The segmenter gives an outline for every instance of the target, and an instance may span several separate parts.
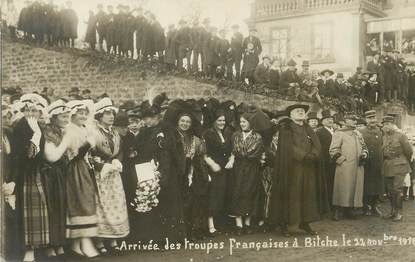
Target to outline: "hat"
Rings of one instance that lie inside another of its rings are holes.
[[[95,115],[103,112],[113,110],[116,114],[118,111],[119,110],[115,107],[114,107],[112,102],[110,98],[106,97],[104,98],[101,99],[101,100],[94,104],[95,110]]]
[[[82,94],[91,94],[91,91],[88,89],[84,89],[83,91],[82,89]]]
[[[292,59],[290,59],[287,63],[288,66],[295,66],[298,64]]]
[[[299,108],[302,108],[306,111],[304,112],[308,112],[309,108],[310,108],[309,105],[303,104],[295,104],[288,106],[286,109],[286,114],[289,116],[292,110]]]
[[[341,126],[344,125],[345,122],[343,117],[339,114],[335,114],[334,116],[333,114],[334,122],[335,123]]]
[[[376,117],[376,111],[374,110],[368,110],[370,111],[366,111],[364,114],[366,118],[369,118]]]
[[[344,78],[344,74],[342,73],[337,73],[336,78]]]
[[[71,116],[72,115],[75,114],[77,110],[82,109],[88,109],[87,102],[87,100],[72,100],[67,103],[66,104],[66,105],[70,111]]]
[[[321,74],[322,75],[323,75],[327,72],[331,75],[335,74],[334,73],[333,71],[329,69],[326,69],[322,71]]]
[[[307,120],[315,119],[318,120],[317,113],[318,112],[309,112],[307,115]]]
[[[394,117],[392,116],[387,115],[385,116],[384,116],[382,120],[382,124],[385,123],[394,123]]]
[[[265,54],[262,58],[263,60],[268,59],[270,60],[270,57],[266,55]]]
[[[128,119],[129,118],[141,118],[141,114],[140,109],[138,106],[137,108],[129,110],[127,110]]]
[[[81,90],[77,87],[74,87],[70,89],[69,92],[70,93],[76,92],[79,93],[80,91]]]
[[[321,120],[328,118],[333,118],[334,120],[334,118],[331,114],[330,110],[323,110],[322,112],[322,116]]]
[[[310,66],[310,62],[308,60],[304,60],[302,63],[302,66],[305,67],[306,67]]]
[[[121,110],[116,114],[113,125],[115,126],[124,127],[128,126],[129,124],[127,112],[123,111],[125,110]]]
[[[71,111],[67,106],[64,100],[60,99],[58,99],[49,105],[47,109],[49,116],[59,115],[60,114],[67,113]]]
[[[21,96],[20,99],[21,102],[23,107],[27,105],[28,104],[32,104],[36,106],[39,110],[45,109],[48,105],[48,104],[47,100],[38,94],[31,93],[33,94],[26,94]]]
[[[148,117],[153,117],[161,113],[161,109],[157,106],[155,105],[153,105],[149,107],[144,109],[142,112],[142,116],[143,118]]]
[[[152,104],[157,106],[162,110],[167,109],[169,103],[169,99],[166,93],[164,92],[154,97],[153,101],[152,99]]]

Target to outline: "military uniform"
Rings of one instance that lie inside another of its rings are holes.
[[[402,216],[400,213],[402,209],[402,203],[403,199],[402,194],[404,180],[406,175],[411,172],[410,161],[413,151],[412,147],[409,142],[407,137],[403,134],[397,131],[393,131],[390,133],[385,133],[383,137],[383,145],[384,167],[385,180],[388,193],[390,198],[392,209],[391,216],[395,221],[399,221]],[[383,122],[393,122],[393,117],[385,116]]]

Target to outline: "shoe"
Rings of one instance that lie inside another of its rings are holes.
[[[382,212],[379,208],[380,207],[376,206],[372,209],[372,216],[381,217],[383,217],[383,213]]]
[[[240,236],[241,236],[243,232],[243,228],[241,227],[237,227],[235,231],[235,235]]]
[[[372,216],[373,212],[372,207],[369,205],[368,204],[365,208],[364,215],[367,216]]]
[[[333,219],[335,221],[340,221],[341,219],[341,213],[339,209],[335,209],[333,216],[332,220]]]
[[[252,226],[246,226],[242,229],[244,229],[244,233],[246,234],[250,234],[254,233],[254,229],[253,231]]]
[[[402,221],[403,217],[403,216],[399,211],[395,214],[396,215],[392,217],[392,221],[394,222],[398,222]]]
[[[312,229],[308,223],[304,223],[300,224],[299,228],[303,230],[309,234],[312,235],[316,235],[319,233],[316,231],[312,230]]]

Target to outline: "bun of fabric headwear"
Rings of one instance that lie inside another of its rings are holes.
[[[30,93],[32,94],[25,94],[20,97],[20,100],[22,108],[26,106],[33,105],[35,105],[36,106],[38,110],[42,110],[46,108],[48,105],[48,103],[46,99],[39,95],[34,93]]]
[[[51,117],[55,115],[59,115],[65,113],[67,113],[71,111],[67,106],[64,100],[58,99],[49,105],[47,109],[49,116]]]
[[[67,103],[66,104],[66,105],[70,111],[70,115],[71,115],[75,114],[78,110],[83,109],[88,109],[87,105],[86,100],[72,100]]]

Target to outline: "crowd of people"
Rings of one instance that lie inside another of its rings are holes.
[[[63,99],[46,90],[39,93],[24,94],[18,89],[2,90],[2,172],[3,178],[2,193],[5,199],[6,225],[5,240],[7,255],[27,261],[35,261],[35,251],[42,250],[40,257],[53,259],[67,255],[77,258],[119,253],[120,239],[131,243],[156,243],[161,245],[167,238],[170,242],[197,241],[226,232],[237,235],[279,228],[282,235],[289,236],[301,232],[313,235],[317,234],[310,223],[325,219],[329,214],[335,221],[354,218],[358,215],[379,216],[398,222],[403,218],[402,202],[409,194],[415,168],[413,153],[415,138],[413,134],[410,138],[397,128],[394,117],[387,114],[380,120],[375,110],[368,110],[360,118],[352,112],[341,114],[323,110],[320,117],[305,104],[295,103],[284,110],[271,112],[246,103],[237,104],[232,101],[219,101],[213,98],[170,101],[164,93],[140,103],[132,100],[116,106],[108,96],[91,97],[91,92],[74,88]],[[381,214],[377,205],[386,193],[391,205],[391,214]]]
[[[154,14],[141,8],[131,8],[126,5],[117,5],[117,13],[110,4],[104,11],[104,6],[99,4],[95,13],[91,9],[89,16],[85,41],[93,49],[97,49],[119,57],[136,58],[141,61],[157,60],[169,70],[174,72],[191,74],[198,78],[228,81],[229,85],[233,86],[237,83],[242,86],[265,88],[280,95],[299,100],[333,104],[339,104],[340,110],[362,113],[369,107],[391,101],[402,101],[408,108],[410,112],[415,112],[415,66],[407,63],[400,52],[389,48],[384,48],[383,52],[373,47],[373,40],[369,45],[368,61],[365,68],[358,67],[353,75],[347,78],[345,74],[328,69],[322,71],[310,69],[310,61],[302,61],[301,70],[297,70],[297,63],[291,59],[285,63],[264,55],[261,60],[262,46],[255,29],[250,29],[248,36],[244,37],[241,33],[237,24],[232,26],[232,33],[229,39],[227,28],[219,29],[212,26],[207,17],[201,23],[198,18],[188,21],[181,19],[177,25],[171,24],[166,32],[157,20]],[[21,10],[17,24],[17,29],[22,31],[25,39],[42,43],[46,42],[51,45],[72,46],[77,36],[78,18],[69,1],[60,9],[52,3],[47,4],[40,1],[31,2],[27,0],[26,7]],[[7,15],[5,19],[11,20],[10,34],[15,35],[16,28],[13,24],[13,15]],[[16,12],[12,4],[6,14],[12,14]]]

